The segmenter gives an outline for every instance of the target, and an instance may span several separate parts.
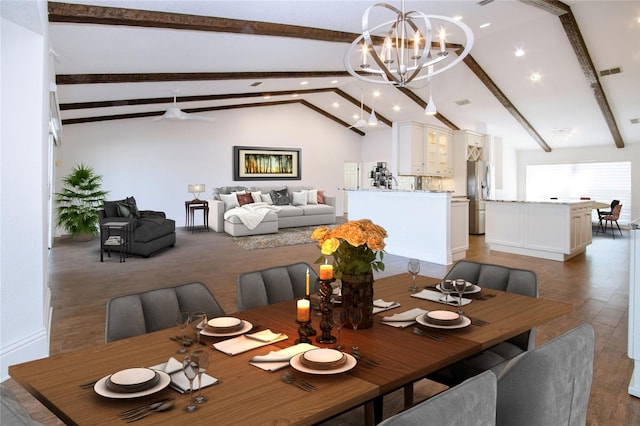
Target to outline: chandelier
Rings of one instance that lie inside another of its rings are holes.
[[[363,81],[379,84],[389,84],[400,87],[407,87],[409,83],[424,80],[428,84],[434,76],[447,70],[459,63],[470,52],[474,39],[472,32],[468,26],[456,19],[437,15],[427,15],[418,11],[405,12],[403,0],[400,10],[386,3],[378,3],[366,9],[362,18],[362,34],[352,42],[344,57],[344,65],[351,75]],[[453,55],[446,48],[447,29],[453,25],[465,35],[464,49],[460,55]],[[373,26],[369,25],[373,10],[386,9],[396,15],[394,18]],[[434,23],[441,23],[437,33],[437,40],[434,40]]]

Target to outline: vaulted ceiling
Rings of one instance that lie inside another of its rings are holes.
[[[215,120],[217,111],[293,103],[322,115],[329,125],[338,125],[362,135],[401,121],[417,121],[452,129],[469,129],[498,136],[516,149],[551,149],[601,145],[620,148],[640,142],[640,21],[640,1],[485,0],[481,1],[405,1],[405,10],[418,10],[430,15],[459,16],[473,31],[475,40],[471,53],[462,63],[433,79],[430,89],[439,111],[435,118],[424,115],[429,87],[402,88],[364,83],[348,74],[342,62],[345,50],[361,31],[362,13],[376,1],[189,1],[147,1],[141,0],[75,1],[68,3],[49,2],[50,42],[54,53],[57,89],[63,127],[104,120],[150,120],[163,114],[172,104],[175,90],[179,108]],[[373,107],[380,122],[376,127],[350,128],[360,111],[360,99],[364,96],[365,120]],[[525,56],[514,56],[517,47],[525,51]],[[530,78],[534,73],[541,77],[536,82]],[[390,0],[390,4],[400,7],[400,1]],[[447,40],[453,46],[461,41]]]

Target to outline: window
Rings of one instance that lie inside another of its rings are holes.
[[[577,200],[583,197],[589,197],[593,200],[608,203],[615,199],[619,200],[623,206],[619,221],[620,225],[630,223],[631,203],[631,162],[603,162],[601,163],[549,164],[539,165],[528,165],[526,169],[526,200],[531,201],[548,200],[555,197],[561,200]],[[597,220],[597,213],[594,209],[593,215],[594,221]]]

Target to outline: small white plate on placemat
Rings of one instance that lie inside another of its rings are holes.
[[[467,317],[463,315],[460,316],[461,321],[458,323],[450,325],[445,325],[437,324],[433,323],[426,319],[424,315],[421,315],[416,318],[416,321],[420,324],[431,328],[446,329],[457,329],[464,328],[471,325],[471,320]]]
[[[120,399],[128,399],[141,397],[151,395],[164,389],[171,383],[171,377],[167,373],[160,371],[155,372],[160,376],[156,385],[146,390],[138,392],[114,392],[107,389],[106,382],[113,375],[108,375],[97,381],[94,386],[94,390],[97,394],[107,398]]]
[[[357,360],[350,354],[344,353],[346,360],[344,364],[337,368],[333,369],[317,369],[309,368],[302,364],[300,358],[305,354],[303,353],[295,356],[291,358],[290,363],[291,367],[300,372],[311,374],[322,375],[329,375],[341,373],[348,371],[354,368],[357,364]]]
[[[466,282],[467,284],[463,294],[473,294],[477,293],[481,291],[481,287],[478,286],[470,283],[471,282]],[[437,290],[441,291],[440,284],[437,284],[436,287]],[[451,294],[457,294],[454,290]]]
[[[222,333],[209,331],[205,329],[200,330],[200,334],[204,336],[215,337],[231,337],[243,334],[251,330],[253,326],[249,321],[243,321],[243,327],[238,330],[230,332]]]

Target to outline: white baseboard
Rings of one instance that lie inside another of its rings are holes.
[[[31,334],[15,342],[0,349],[0,382],[9,378],[8,371],[9,366],[29,361],[46,357],[49,355],[49,341],[47,329],[43,327]]]

